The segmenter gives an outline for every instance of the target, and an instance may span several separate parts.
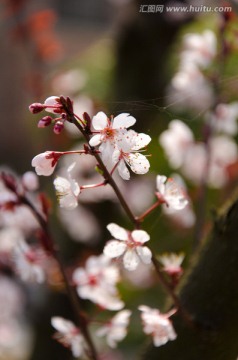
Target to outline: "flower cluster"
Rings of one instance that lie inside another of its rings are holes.
[[[214,98],[214,93],[211,84],[203,73],[203,70],[209,67],[216,55],[217,42],[215,34],[211,30],[207,30],[200,34],[185,34],[183,41],[182,50],[180,54],[179,69],[177,73],[174,76],[168,89],[168,102],[181,111],[184,108],[195,111],[202,111],[207,109],[212,105]]]
[[[197,142],[188,126],[179,120],[172,120],[169,126],[169,129],[164,131],[159,137],[159,141],[165,152],[172,167],[180,169],[185,176],[196,184],[200,184],[206,173],[206,168],[208,165],[207,183],[214,188],[221,188],[229,181],[229,175],[227,171],[228,166],[236,161],[238,156],[238,151],[237,146],[231,137],[225,134],[218,134],[214,133],[209,142],[209,150],[210,154],[209,159],[209,165],[207,159],[208,159],[207,148],[205,142]]]

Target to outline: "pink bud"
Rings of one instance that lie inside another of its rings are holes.
[[[38,123],[38,128],[42,128],[46,127],[50,125],[52,121],[52,117],[48,116],[46,116],[41,119],[40,120]]]
[[[61,121],[57,121],[55,124],[53,129],[54,133],[58,135],[59,134],[60,134],[64,127],[64,123]]]
[[[45,108],[45,106],[43,104],[39,103],[34,103],[30,105],[29,108],[30,112],[34,114],[36,114],[44,110]]]

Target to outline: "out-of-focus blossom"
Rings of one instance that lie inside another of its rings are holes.
[[[0,358],[3,360],[7,359],[10,360],[25,360],[30,358],[33,347],[33,330],[23,321],[12,317],[4,321],[0,321]]]
[[[129,284],[129,286],[133,285],[132,286],[139,289],[147,289],[153,286],[157,280],[152,263],[148,265],[141,262],[139,267],[138,265],[136,271],[127,271],[122,269],[122,276]]]
[[[23,205],[18,205],[20,206],[17,206],[12,209],[3,209],[5,210],[0,212],[0,223],[3,227],[8,228],[12,228],[16,229],[21,232],[24,236],[28,236],[37,229],[39,228],[39,224],[31,211],[27,206]],[[1,194],[0,197],[1,199]]]
[[[150,165],[149,161],[147,160],[146,156],[142,155],[139,151],[149,144],[151,140],[150,136],[142,133],[137,133],[132,130],[128,131],[122,131],[119,137],[118,136],[116,147],[112,155],[113,160],[114,164],[118,164],[117,169],[120,176],[125,180],[130,180],[130,174],[127,166],[129,166],[132,171],[137,174],[144,174],[148,172]]]
[[[110,262],[110,259],[103,255],[97,257],[93,256],[89,257],[85,265],[85,268],[78,268],[74,271],[73,276],[73,280],[76,286],[77,290],[79,296],[84,299],[88,299],[106,309],[113,310],[120,310],[125,304],[120,300],[118,296],[118,292],[115,286],[119,279],[119,272],[117,267]]]
[[[84,207],[80,204],[78,204],[77,208],[73,209],[69,211],[63,208],[60,208],[59,213],[60,220],[72,239],[78,242],[86,242],[92,244],[97,243],[100,237],[101,233],[101,229],[97,219],[95,215],[89,210]]]
[[[40,249],[31,247],[25,242],[21,240],[13,250],[13,255],[14,265],[17,273],[23,281],[30,282],[43,283],[45,280],[45,275],[44,266],[46,258],[46,254]]]
[[[169,178],[168,181],[166,176],[164,176],[158,175],[156,179],[157,189],[157,190],[156,194],[159,200],[163,205],[163,203],[169,207],[173,208],[175,210],[180,210],[184,208],[188,205],[188,201],[186,198],[185,194],[182,189],[174,180],[175,179]]]
[[[23,292],[18,284],[6,276],[0,275],[0,306],[1,310],[0,315],[0,323],[4,321],[6,321],[10,318],[15,318],[21,315],[22,313],[25,300]]]
[[[55,333],[54,338],[60,343],[64,346],[70,348],[74,357],[78,358],[84,355],[85,347],[85,342],[83,337],[80,333],[80,331],[72,322],[61,317],[52,317],[51,322],[52,325],[57,332]]]
[[[224,104],[222,103],[218,104],[214,112],[212,113],[208,113],[206,117],[207,117],[207,121],[211,124],[212,127],[216,132],[223,133],[230,135],[236,135],[238,129],[237,125],[238,111],[238,102],[234,102],[230,104]]]
[[[237,145],[233,139],[229,137],[224,135],[220,135],[212,138],[210,142],[211,162],[209,170],[208,181],[210,185],[216,188],[220,188],[225,185],[226,185],[229,179],[227,169],[228,166],[236,161],[237,161],[238,153]]]
[[[116,240],[112,240],[108,241],[103,250],[104,254],[110,258],[116,258],[122,256],[123,258],[123,264],[126,269],[130,271],[135,270],[138,266],[141,261],[145,264],[150,264],[151,262],[152,254],[149,248],[143,244],[151,239],[148,233],[142,230],[135,230],[131,232],[111,222],[107,227],[107,228],[111,234]]]
[[[141,312],[142,310],[141,316],[143,325],[143,329],[145,334],[152,335],[153,339],[154,346],[158,347],[165,344],[170,340],[175,340],[177,336],[174,329],[172,324],[169,318],[172,314],[166,313],[168,314],[161,314],[159,310],[155,309],[151,309],[150,307],[143,305],[138,307]]]
[[[68,209],[74,209],[77,207],[78,203],[78,197],[80,193],[80,188],[78,184],[71,176],[71,171],[75,165],[75,163],[71,164],[67,171],[68,173],[68,179],[67,179],[63,177],[58,177],[54,180],[54,184],[56,191],[57,196],[59,201],[60,207]]]
[[[159,142],[163,148],[167,156],[169,161],[174,168],[177,168],[181,166],[185,155],[188,149],[194,140],[193,133],[185,123],[179,120],[174,120],[170,122],[168,130],[166,130],[161,134],[159,138]]]
[[[29,172],[24,173],[22,177],[22,183],[24,187],[27,191],[36,191],[39,187],[39,180],[35,173],[31,171],[27,171]]]
[[[117,342],[121,341],[126,337],[127,333],[127,328],[131,314],[131,310],[123,310],[118,313],[105,325],[100,328],[96,331],[96,335],[100,337],[105,336],[108,344],[110,347],[114,348],[117,346]]]
[[[199,66],[205,68],[209,66],[216,55],[217,47],[216,35],[210,30],[205,30],[202,34],[190,33],[185,35],[183,39],[183,50],[181,54],[181,62],[186,64],[186,63],[190,62]]]
[[[212,88],[209,82],[202,73],[195,65],[191,64],[186,64],[186,67],[182,67],[174,76],[168,88],[167,93],[167,102],[168,106],[180,111],[184,111],[186,109],[196,112],[206,111],[213,104],[214,98],[214,93]]]
[[[163,271],[165,272],[171,276],[179,276],[182,274],[183,270],[181,266],[182,263],[185,257],[183,253],[178,254],[174,253],[165,253],[167,254],[160,255],[158,259],[163,266]]]
[[[236,143],[229,137],[225,135],[219,135],[212,138],[209,143],[209,160],[207,178],[207,183],[212,187],[216,188],[220,188],[227,184],[229,178],[227,168],[229,165],[237,161],[238,151]],[[184,175],[189,179],[198,185],[202,180],[206,171],[207,163],[207,152],[204,143],[196,143],[192,146],[191,146],[184,159],[183,165],[181,169]]]
[[[59,154],[55,152],[50,151],[46,151],[46,152],[36,155],[32,160],[32,166],[35,167],[35,172],[36,170],[37,175],[50,176],[54,171],[54,170],[59,158]]]
[[[185,177],[190,180],[196,184],[200,184],[203,179],[207,160],[207,154],[206,149],[204,143],[195,143],[193,144],[192,144],[184,157],[183,162],[181,169],[182,172]]]
[[[179,210],[173,208],[165,205],[163,205],[163,212],[175,223],[179,226],[183,227],[184,228],[188,228],[192,227],[195,223],[195,215],[190,202],[189,200],[188,203],[183,209],[179,209]],[[172,174],[172,177],[176,182],[181,189],[184,194],[186,194],[187,199],[188,199],[187,188],[185,183],[181,176],[177,174]]]
[[[16,227],[3,227],[0,231],[0,254],[9,255],[10,255],[12,251],[15,247],[19,240],[20,241],[24,241],[24,237],[21,231]]]
[[[88,75],[84,70],[80,69],[73,69],[61,73],[56,75],[51,82],[52,90],[55,92],[65,95],[70,96],[81,90],[85,85],[87,81]]]

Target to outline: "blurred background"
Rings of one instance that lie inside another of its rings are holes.
[[[200,122],[202,109],[173,108],[168,92],[169,84],[178,67],[178,57],[182,36],[188,32],[201,32],[209,28],[219,35],[224,15],[211,13],[180,13],[140,12],[141,5],[181,5],[188,4],[203,5],[201,1],[101,0],[1,0],[0,11],[1,20],[0,95],[1,120],[0,143],[0,165],[20,174],[31,169],[31,160],[36,154],[49,150],[62,151],[77,146],[81,139],[71,126],[58,136],[48,129],[38,129],[36,124],[41,115],[32,115],[27,109],[31,103],[42,102],[51,95],[69,95],[74,101],[77,115],[87,111],[92,117],[99,111],[115,115],[126,111],[137,119],[136,130],[150,135],[153,139],[149,149],[152,173],[142,180],[134,176],[131,183],[120,185],[135,213],[140,214],[153,202],[155,187],[155,177],[157,173],[169,175],[171,170],[158,142],[158,135],[167,128],[169,121],[175,118],[192,120],[189,125],[198,137],[202,137]],[[82,264],[90,254],[100,254],[109,235],[104,228],[110,222],[115,222],[129,228],[129,222],[124,216],[112,192],[85,195],[80,206],[74,214],[58,210],[51,178],[40,178],[41,189],[46,191],[52,202],[52,231],[57,239],[65,261],[70,268]],[[25,325],[20,328],[25,337],[14,339],[7,349],[0,343],[0,360],[72,359],[72,355],[53,340],[50,319],[53,314],[73,319],[67,297],[55,286],[47,286],[22,284],[14,278],[15,291],[21,299],[24,311]],[[172,222],[161,214],[153,213],[143,227],[150,233],[153,240],[152,246],[157,253],[170,252],[184,252],[189,255],[193,248],[192,241],[194,235],[193,220],[186,226]],[[164,291],[160,288],[153,272],[142,272],[133,276],[125,273],[125,281],[119,288],[128,308],[134,308],[143,303],[164,309],[166,301]],[[233,36],[235,45],[222,76],[228,80],[221,92],[221,97],[235,101],[238,87],[237,72],[238,27],[234,25],[228,37]],[[138,325],[140,321],[135,318],[127,340],[113,353],[105,352],[104,360],[136,359],[135,348],[140,352],[137,343],[143,343],[144,337]],[[227,198],[237,183],[238,175],[237,163],[233,163],[229,184],[222,191],[215,189],[209,190],[207,213]],[[85,163],[77,175],[86,180],[92,176],[89,164]],[[196,206],[199,194],[196,187],[189,183],[189,192]],[[218,3],[232,6],[232,15],[236,20],[236,0]],[[68,161],[59,166],[58,174],[62,174]],[[217,1],[209,1],[206,5],[217,6]],[[5,299],[0,290],[0,306]],[[90,310],[92,306],[86,302],[85,308]],[[185,260],[185,268],[190,260]],[[7,281],[13,281],[10,275]]]

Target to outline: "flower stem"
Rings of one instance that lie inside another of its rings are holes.
[[[155,209],[162,203],[159,201],[158,201],[155,203],[142,214],[140,216],[136,217],[137,221],[141,223],[144,219],[146,217]]]
[[[65,287],[78,321],[78,326],[87,344],[90,351],[91,355],[90,354],[92,360],[98,360],[98,356],[94,345],[87,327],[88,321],[86,316],[80,309],[81,305],[80,304],[80,299],[77,295],[76,290],[71,286],[67,275],[58,249],[49,231],[47,222],[41,214],[35,207],[28,199],[28,198],[23,195],[18,196],[21,203],[29,207],[35,217],[39,223],[44,234],[47,240],[49,250],[51,254],[54,258],[58,264],[59,269],[65,284]]]
[[[181,316],[189,327],[195,328],[194,322],[191,316],[183,307],[180,301],[180,300],[174,291],[170,284],[166,279],[162,271],[161,270],[160,265],[158,261],[153,254],[152,259],[152,261],[160,281],[163,286],[172,299],[174,304]]]

